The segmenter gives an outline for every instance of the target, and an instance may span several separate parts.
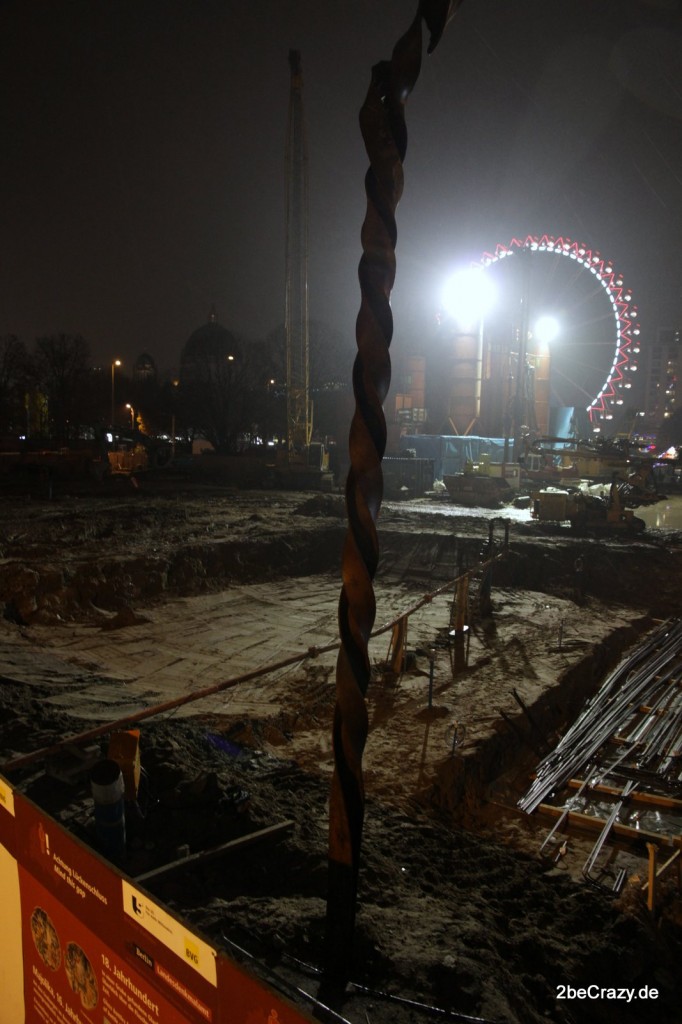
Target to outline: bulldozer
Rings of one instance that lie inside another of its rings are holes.
[[[577,487],[561,488],[545,488],[531,495],[531,515],[534,520],[547,524],[570,524],[571,529],[577,533],[600,532],[619,532],[635,535],[645,531],[645,522],[634,514],[634,508],[627,506],[633,503],[632,490],[627,482],[614,478],[607,495],[592,494]]]

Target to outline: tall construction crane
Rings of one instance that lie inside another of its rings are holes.
[[[291,76],[286,153],[287,187],[286,221],[285,318],[287,381],[287,446],[289,462],[302,461],[310,443],[312,432],[312,412],[310,400],[309,362],[308,271],[308,162],[307,137],[303,105],[303,87],[300,50],[289,50],[289,61]]]
[[[285,327],[286,349],[287,399],[286,450],[278,454],[276,478],[284,486],[329,487],[333,479],[329,473],[329,456],[322,443],[311,443],[313,422],[313,407],[310,395],[308,288],[308,162],[307,137],[303,104],[303,87],[300,51],[289,50],[289,61],[291,78],[286,149],[287,196],[286,211]]]

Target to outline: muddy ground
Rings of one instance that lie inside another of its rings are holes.
[[[367,805],[354,955],[354,983],[335,1008],[344,1019],[365,1024],[469,1018],[514,1022],[679,1021],[682,914],[674,877],[662,884],[659,910],[650,915],[641,892],[642,851],[628,852],[630,880],[619,899],[583,885],[579,868],[594,840],[570,839],[570,857],[544,860],[536,852],[549,826],[515,811],[543,747],[552,744],[612,665],[660,620],[680,613],[682,537],[655,529],[634,540],[543,531],[512,510],[507,555],[495,565],[491,616],[478,617],[474,586],[465,652],[454,652],[447,641],[448,602],[417,615],[408,638],[409,666],[398,680],[381,673],[388,638],[372,643],[376,673],[367,698],[371,725],[365,758]],[[336,592],[345,522],[342,500],[334,495],[255,493],[167,475],[57,489],[49,501],[38,487],[0,491],[0,703],[0,749],[4,763],[97,724],[163,700],[142,670],[126,675],[124,655],[185,615],[212,616],[228,642],[235,617],[214,611],[225,594],[259,586],[258,598],[283,632],[281,651],[296,650],[296,628],[285,634],[296,594]],[[257,828],[290,822],[275,839],[230,856],[146,880],[147,888],[309,1010],[297,989],[316,994],[325,916],[327,819],[334,653],[306,660],[259,689],[235,688],[235,703],[196,703],[140,722],[145,786],[143,816],[129,822],[127,872],[134,877]],[[379,621],[387,621],[396,601],[404,608],[478,560],[488,541],[492,514],[475,515],[434,499],[384,504],[380,520]],[[86,841],[93,841],[86,787],[59,779],[67,755],[46,757],[8,776]],[[559,999],[562,985],[608,989],[655,987],[658,999]],[[230,665],[219,660],[185,676],[184,664],[169,677],[191,689],[230,676]],[[467,727],[461,746],[449,746],[454,721]],[[511,695],[514,688],[533,709],[532,725]],[[113,695],[82,710],[80,693]],[[435,666],[433,700],[426,700],[432,648]],[[501,552],[505,526],[494,527],[495,551]],[[579,554],[587,567],[581,580],[574,569]],[[334,627],[320,612],[319,635]],[[83,746],[100,749],[107,736]]]

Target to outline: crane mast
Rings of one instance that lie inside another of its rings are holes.
[[[287,381],[287,446],[290,459],[302,456],[310,443],[312,431],[312,413],[310,399],[309,374],[308,260],[308,162],[307,139],[303,105],[301,57],[300,51],[289,50],[289,61],[291,76],[286,153],[287,190],[286,219],[285,318]]]

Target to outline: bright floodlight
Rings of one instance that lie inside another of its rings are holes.
[[[471,329],[480,321],[495,302],[496,294],[493,284],[481,268],[468,268],[458,271],[449,278],[444,286],[442,298],[444,308],[457,322],[461,329]]]
[[[547,315],[543,315],[536,321],[534,334],[538,341],[542,343],[550,343],[556,339],[560,331],[559,323],[554,317]]]

